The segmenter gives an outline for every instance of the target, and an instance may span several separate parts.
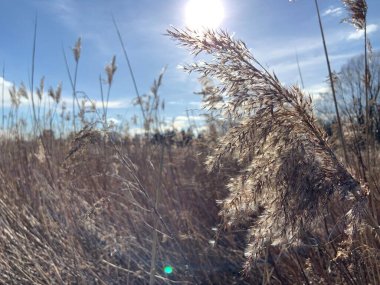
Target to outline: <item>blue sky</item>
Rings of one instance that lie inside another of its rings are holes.
[[[110,114],[114,117],[128,119],[139,111],[131,106],[131,100],[135,96],[133,87],[112,20],[112,15],[115,17],[126,45],[139,89],[141,94],[148,92],[153,81],[163,67],[167,65],[160,94],[166,103],[166,116],[169,120],[177,117],[176,126],[180,128],[184,123],[187,110],[200,110],[199,99],[193,92],[201,90],[196,78],[183,73],[177,66],[193,60],[185,50],[178,47],[163,33],[172,25],[179,27],[185,27],[185,7],[188,0],[35,0],[2,0],[0,4],[1,11],[0,24],[2,32],[0,48],[0,65],[5,65],[5,81],[6,87],[13,83],[18,85],[23,81],[27,84],[31,69],[34,18],[37,12],[38,22],[35,75],[37,84],[43,75],[47,86],[55,86],[62,80],[64,98],[70,98],[71,92],[62,54],[62,47],[66,51],[70,65],[74,66],[71,49],[78,37],[82,37],[82,55],[80,61],[78,79],[78,89],[86,92],[91,99],[99,99],[99,74],[104,75],[104,66],[116,55],[117,68],[111,93]],[[220,27],[234,33],[237,38],[243,39],[251,49],[256,58],[271,70],[275,71],[281,81],[287,84],[299,82],[296,60],[297,51],[306,89],[310,92],[317,93],[327,89],[325,82],[327,73],[314,2],[310,0],[299,0],[292,2],[285,0],[222,0],[225,11],[225,18]],[[339,0],[319,0],[325,32],[333,69],[338,70],[349,58],[362,52],[363,41],[356,29],[348,24],[341,24],[340,20],[346,16],[346,12]],[[368,15],[368,30],[374,51],[380,48],[380,0],[367,0],[369,8]]]

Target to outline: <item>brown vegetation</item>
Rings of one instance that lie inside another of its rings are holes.
[[[329,136],[320,125],[314,114],[311,98],[296,86],[286,87],[257,61],[242,41],[233,39],[225,32],[169,29],[168,34],[195,55],[205,54],[205,61],[184,66],[186,71],[199,73],[201,77],[203,102],[210,111],[207,130],[195,139],[192,132],[164,131],[162,127],[165,106],[158,93],[164,74],[164,70],[154,82],[148,95],[140,95],[120,32],[114,22],[136,91],[136,103],[142,112],[144,134],[135,137],[116,132],[107,120],[108,104],[117,66],[115,56],[105,69],[107,81],[99,77],[102,99],[101,111],[89,98],[78,100],[77,73],[81,52],[81,39],[77,41],[72,51],[75,65],[73,74],[65,55],[66,67],[72,90],[72,113],[61,102],[62,84],[45,92],[44,77],[32,97],[32,127],[18,115],[21,101],[27,99],[29,92],[23,84],[11,89],[12,106],[7,116],[3,114],[2,127],[0,169],[0,284],[378,284],[380,280],[378,211],[379,189],[379,108],[378,101],[379,87],[377,54],[370,50],[366,39],[364,58],[343,67],[339,74],[330,74],[332,88],[337,91],[335,110],[343,107],[342,120],[337,126],[332,122]],[[350,22],[361,29],[365,29],[364,1],[344,1],[350,10]],[[164,266],[172,266],[173,273],[164,272]],[[349,159],[342,160],[345,150]],[[224,119],[223,123],[213,115]]]

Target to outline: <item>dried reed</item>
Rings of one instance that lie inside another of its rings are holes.
[[[299,88],[295,86],[288,88],[282,85],[275,75],[270,74],[252,55],[242,41],[234,39],[224,31],[217,32],[208,30],[202,33],[187,29],[182,31],[172,27],[167,33],[195,55],[202,53],[212,56],[210,60],[184,66],[186,72],[199,72],[202,78],[210,77],[217,81],[217,86],[211,89],[206,97],[206,103],[214,102],[213,98],[222,98],[224,103],[218,107],[225,118],[232,118],[235,125],[220,139],[217,148],[209,158],[210,170],[223,167],[223,158],[236,159],[241,168],[240,173],[231,179],[228,185],[230,192],[229,196],[223,200],[222,215],[227,226],[233,226],[241,223],[250,225],[249,244],[246,250],[248,265],[259,258],[270,245],[289,244],[299,241],[305,232],[313,232],[330,213],[326,207],[327,203],[337,197],[346,202],[346,213],[352,205],[355,210],[348,213],[356,218],[364,218],[378,232],[378,225],[368,211],[366,206],[367,188],[359,183],[339,161],[332,150],[327,140],[327,135],[319,127],[313,114],[311,97],[305,96]],[[349,201],[356,198],[355,206]]]

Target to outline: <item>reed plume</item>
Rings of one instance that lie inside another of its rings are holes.
[[[343,22],[347,22],[355,26],[356,29],[362,30],[364,29],[366,24],[367,4],[365,0],[342,0],[342,1],[346,8],[350,16],[342,20]]]
[[[107,64],[105,68],[105,69],[107,76],[107,81],[109,85],[111,85],[113,80],[114,73],[115,73],[117,68],[116,63],[116,56],[113,56],[111,63]]]
[[[79,37],[76,42],[74,47],[72,49],[74,57],[76,63],[78,63],[80,58],[81,52],[81,37]]]
[[[332,198],[339,197],[348,205],[353,205],[350,201],[354,196],[360,202],[350,213],[354,220],[364,216],[367,191],[349,172],[340,162],[332,151],[324,131],[318,126],[313,113],[311,97],[306,95],[296,86],[284,87],[276,76],[267,71],[255,58],[242,41],[233,39],[227,32],[210,30],[200,33],[189,29],[183,30],[173,28],[168,30],[168,34],[195,55],[205,54],[208,60],[183,66],[185,71],[199,73],[202,78],[211,77],[217,84],[203,95],[206,103],[215,102],[214,98],[219,98],[219,110],[224,117],[232,120],[234,124],[225,135],[220,138],[218,145],[208,160],[209,170],[221,168],[225,159],[235,159],[240,166],[241,172],[230,179],[228,197],[221,201],[222,209],[220,213],[224,220],[226,226],[244,224],[250,227],[246,252],[249,266],[266,246],[277,244],[291,244],[299,240],[303,232],[313,231],[321,218],[329,214],[326,205]],[[220,104],[221,98],[224,103]]]
[[[36,92],[37,96],[41,102],[43,96],[44,90],[44,85],[45,77],[42,77],[40,81],[40,86],[36,88]]]

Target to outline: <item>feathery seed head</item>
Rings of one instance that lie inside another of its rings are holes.
[[[105,69],[107,76],[108,80],[108,84],[111,85],[112,83],[114,74],[117,69],[116,62],[116,56],[114,55],[112,59],[111,63],[106,65]]]
[[[55,92],[53,88],[51,87],[49,87],[48,92],[48,96],[51,97],[55,102]]]
[[[17,94],[20,99],[22,97],[28,99],[27,89],[26,88],[23,82],[22,82],[18,90]]]
[[[234,39],[224,31],[203,31],[201,37],[196,31],[172,29],[167,33],[196,56],[202,52],[208,54],[213,58],[205,62],[185,65],[184,69],[189,72],[198,72],[203,79],[212,78],[216,86],[208,84],[202,93],[204,103],[212,105],[216,100],[225,103],[217,105],[221,115],[232,122],[232,127],[219,140],[217,147],[207,161],[210,170],[222,166],[225,160],[235,160],[242,169],[240,174],[232,178],[228,186],[230,193],[223,203],[221,214],[227,225],[248,224],[252,227],[249,234],[250,243],[247,248],[248,262],[254,260],[256,255],[263,250],[263,244],[285,241],[291,243],[297,240],[304,231],[311,230],[320,223],[326,211],[325,205],[329,199],[339,195],[344,198],[350,193],[358,192],[360,185],[341,164],[332,151],[326,139],[326,135],[317,124],[313,113],[311,97],[304,94],[297,86],[284,87],[274,74],[269,73],[253,56],[242,41]]]
[[[80,58],[81,52],[81,37],[79,37],[75,44],[76,45],[72,48],[75,61],[77,62],[75,63],[78,63]]]
[[[44,92],[44,81],[45,77],[43,76],[40,81],[40,85],[36,90],[37,95],[40,101],[41,99],[42,101],[42,97]]]
[[[17,91],[15,85],[13,84],[9,91],[9,94],[11,99],[11,103],[13,107],[17,108],[19,106],[20,102],[20,100],[18,96],[17,95]]]
[[[55,93],[55,102],[58,104],[60,102],[62,90],[62,82],[60,82],[57,87]]]
[[[350,16],[342,20],[343,22],[347,22],[353,25],[358,29],[361,30],[365,28],[366,22],[367,9],[368,9],[367,5],[366,0],[342,0]]]

